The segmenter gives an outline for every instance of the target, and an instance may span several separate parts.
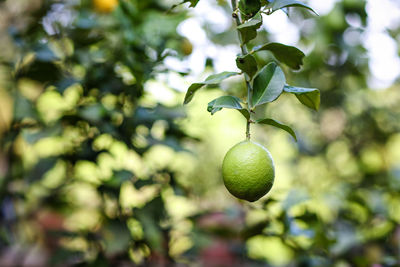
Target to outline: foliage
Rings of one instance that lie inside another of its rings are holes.
[[[241,101],[235,96],[227,96],[221,97],[210,102],[207,109],[212,115],[223,108],[228,108],[242,110],[241,112],[247,121],[246,138],[250,140],[250,124],[255,122],[252,114],[257,115],[254,109],[258,106],[275,101],[282,93],[285,87],[285,91],[296,94],[299,101],[308,107],[318,110],[320,99],[320,95],[318,89],[297,88],[286,85],[286,80],[285,75],[281,68],[273,61],[268,64],[262,65],[259,71],[256,59],[250,54],[255,52],[264,50],[272,52],[276,58],[296,70],[300,69],[304,53],[297,48],[278,43],[268,43],[261,45],[253,50],[249,54],[246,43],[257,37],[257,30],[262,26],[262,14],[270,15],[277,10],[289,7],[301,7],[306,8],[316,13],[313,9],[298,1],[282,1],[278,0],[262,4],[259,0],[244,0],[240,1],[232,0],[233,17],[236,21],[242,54],[237,57],[236,62],[237,67],[242,70],[246,81],[247,97],[246,101]],[[224,72],[220,74],[211,76],[204,83],[195,83],[190,86],[186,94],[184,104],[187,104],[193,97],[195,92],[203,86],[211,83],[220,83],[224,79],[234,75],[234,73]],[[293,135],[293,130],[288,126],[277,123],[268,123],[272,126],[286,130]],[[245,103],[247,111],[241,106],[240,102]],[[268,12],[263,12],[262,7],[268,9]],[[217,106],[216,103],[222,103]]]
[[[171,260],[165,245],[169,242],[172,225],[161,226],[161,222],[168,218],[163,192],[170,190],[179,190],[180,186],[175,180],[175,173],[169,169],[156,169],[144,168],[143,157],[150,148],[157,145],[165,146],[177,151],[185,150],[180,143],[189,137],[175,121],[185,116],[182,108],[145,100],[144,84],[163,69],[166,48],[176,48],[182,38],[176,32],[176,27],[185,17],[184,13],[164,14],[170,7],[157,1],[121,1],[112,14],[108,14],[111,9],[106,5],[118,2],[96,2],[84,1],[80,4],[54,1],[39,1],[36,6],[26,7],[14,17],[30,17],[21,25],[14,25],[11,17],[7,23],[14,54],[2,61],[2,68],[12,76],[5,88],[15,101],[12,119],[1,138],[1,160],[10,166],[1,180],[1,245],[3,249],[21,242],[35,243],[38,238],[43,238],[43,245],[51,253],[48,264],[65,265],[88,262],[95,264],[102,262],[118,265],[125,261],[142,262],[151,253],[163,259]],[[20,236],[14,229],[30,225],[32,231],[39,232],[32,237]],[[130,203],[121,199],[125,191],[131,191],[134,186],[135,190],[129,197],[135,199]],[[157,126],[163,134],[158,136],[149,133]],[[14,6],[10,1],[2,4],[5,8]],[[96,13],[98,9],[107,14]]]
[[[174,100],[170,105],[160,100],[148,88],[155,81],[162,84],[159,74],[170,73],[164,61],[168,57],[183,59],[185,54],[181,49],[182,37],[176,33],[176,26],[187,18],[186,9],[190,5],[196,10],[204,1],[153,1],[123,0],[111,14],[95,13],[91,1],[38,1],[0,1],[0,265],[77,265],[112,266],[117,265],[161,266],[165,265],[246,266],[393,266],[399,265],[400,143],[400,92],[398,83],[387,89],[371,90],[367,83],[371,76],[366,45],[360,35],[368,29],[366,1],[340,0],[329,13],[316,17],[309,8],[298,7],[299,1],[261,1],[260,11],[277,16],[283,13],[275,7],[282,7],[292,25],[300,25],[298,47],[278,43],[276,37],[257,24],[258,16],[253,10],[241,8],[250,23],[242,30],[248,41],[249,55],[236,57],[238,70],[201,80],[193,91],[195,99],[185,98],[187,118],[181,104],[184,95],[171,90]],[[251,204],[236,201],[223,187],[220,167],[225,150],[244,137],[236,135],[250,115],[242,100],[246,87],[236,79],[240,71],[247,74],[247,81],[254,80],[267,63],[278,60],[268,73],[285,73],[285,83],[278,100],[256,107],[252,138],[268,147],[277,165],[275,185],[268,197]],[[224,33],[217,32],[204,21],[204,29],[209,39],[220,46],[238,44],[235,23]],[[231,5],[226,1],[218,1],[218,7],[231,17]],[[391,38],[398,41],[399,31],[390,29]],[[206,71],[209,75],[214,62],[209,59]],[[347,42],[349,33],[356,37],[356,42]],[[232,108],[240,112],[224,112],[224,108]],[[295,133],[280,122],[293,126]],[[296,104],[297,99],[309,109]],[[258,38],[251,38],[255,30]]]

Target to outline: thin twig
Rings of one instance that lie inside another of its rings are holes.
[[[252,103],[252,88],[250,82],[245,78],[246,85],[247,89],[247,109],[249,113],[250,115],[252,111],[251,101]],[[233,12],[232,15],[236,22],[236,25],[239,26],[242,24],[238,13],[240,13],[241,12],[237,12],[238,8],[237,0],[231,0],[232,8]],[[238,32],[237,30],[240,43],[241,53],[242,51],[242,56],[244,56],[248,54],[248,50],[246,44],[244,44],[241,35],[239,31]],[[250,126],[251,122],[250,117],[247,121],[246,134],[246,139],[250,141]]]

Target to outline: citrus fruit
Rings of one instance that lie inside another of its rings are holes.
[[[96,11],[103,13],[109,13],[113,11],[118,4],[118,0],[93,0],[93,4],[95,8]]]
[[[182,42],[181,43],[181,49],[184,55],[187,56],[191,54],[193,50],[193,46],[191,42],[186,38],[183,38]]]
[[[261,145],[251,141],[246,140],[235,145],[228,151],[224,158],[222,167],[223,179],[225,185],[229,192],[237,198],[246,200],[252,202],[257,200],[269,192],[273,184],[275,173],[273,160],[268,150]]]

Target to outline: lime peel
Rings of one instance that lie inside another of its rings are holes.
[[[258,200],[270,191],[274,181],[275,173],[273,160],[268,150],[260,144],[247,140],[245,140],[232,147],[227,153],[224,158],[222,167],[223,179],[225,185],[229,192],[237,198],[246,200],[252,202]]]

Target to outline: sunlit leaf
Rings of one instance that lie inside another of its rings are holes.
[[[303,52],[295,47],[282,44],[278,43],[268,43],[255,48],[254,48],[252,52],[264,51],[268,51],[272,52],[276,59],[285,64],[291,68],[296,70],[300,69],[301,65],[303,65],[303,59],[305,55]]]
[[[242,107],[240,103],[241,101],[238,97],[232,96],[222,96],[220,97],[215,99],[208,103],[208,105],[207,109],[212,115],[223,108],[239,109],[243,108]]]
[[[252,106],[254,107],[266,103],[271,102],[277,99],[282,92],[285,84],[285,76],[283,72],[279,66],[276,63],[272,62],[265,66],[259,71],[254,79],[253,86]]]
[[[318,89],[314,88],[307,88],[295,87],[287,85],[284,86],[284,91],[295,95],[301,103],[308,107],[312,109],[317,110],[319,109],[320,101],[320,93]]]
[[[189,7],[194,7],[192,8],[196,7],[197,3],[198,5],[199,0],[184,0],[179,3],[172,6],[169,10],[170,11],[176,7],[185,3],[189,3],[188,2],[190,3]]]
[[[194,7],[198,4],[199,0],[185,0],[182,2],[187,3],[185,2],[190,2],[189,8],[190,7]]]
[[[198,83],[194,83],[189,87],[185,96],[184,103],[184,104],[188,104],[193,98],[196,91],[197,91],[201,88],[206,85],[216,85],[223,81],[225,79],[238,74],[237,72],[222,72],[222,73],[211,75],[203,82]]]
[[[242,101],[237,97],[233,96],[222,96],[220,97],[215,99],[208,103],[208,105],[207,109],[212,115],[219,111],[223,108],[235,109],[239,111],[246,119],[249,119],[250,117],[248,110],[242,107],[241,104]]]
[[[267,118],[265,119],[261,119],[256,121],[257,124],[264,124],[273,126],[281,129],[287,132],[297,141],[297,138],[295,133],[292,129],[292,128],[275,120]]]
[[[274,0],[270,5],[272,9],[272,12],[274,12],[280,9],[288,7],[298,7],[305,8],[309,10],[315,14],[318,15],[318,13],[313,9],[309,6],[300,1],[294,0]]]

